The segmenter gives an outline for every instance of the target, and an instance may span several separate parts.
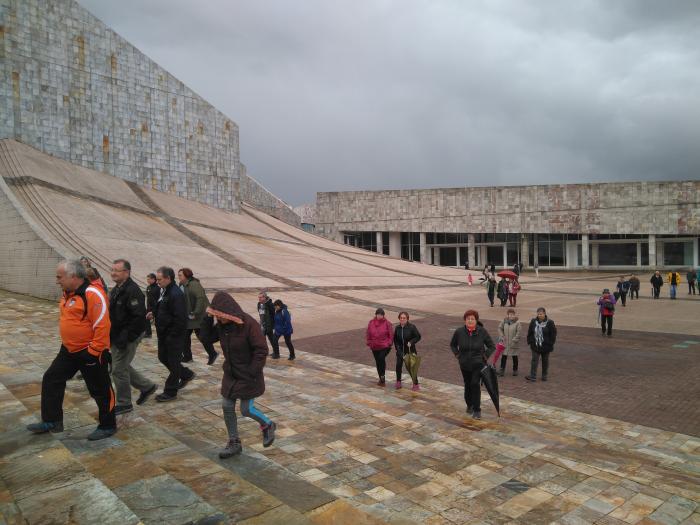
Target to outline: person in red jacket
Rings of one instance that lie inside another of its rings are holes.
[[[375,312],[375,317],[369,321],[366,333],[366,344],[372,351],[376,364],[377,370],[379,377],[378,386],[385,386],[386,356],[390,353],[393,342],[394,332],[392,324],[385,317],[385,313],[382,308],[378,308]]]
[[[115,397],[108,370],[111,326],[107,302],[103,289],[90,284],[86,277],[86,270],[78,260],[67,260],[59,264],[56,271],[56,280],[64,292],[60,302],[59,330],[62,343],[59,353],[45,373],[42,380],[41,411],[41,422],[28,425],[26,429],[37,434],[63,431],[63,414],[62,405],[67,381],[80,370],[90,394],[96,402],[99,412],[99,426],[88,436],[88,440],[100,440],[113,435],[117,429],[114,407]]]

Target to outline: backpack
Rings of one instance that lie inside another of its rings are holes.
[[[612,302],[608,300],[609,301],[604,301],[602,304],[603,308],[607,309],[609,311],[615,311],[615,306]]]

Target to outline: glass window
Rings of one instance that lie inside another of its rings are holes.
[[[459,261],[461,266],[465,266],[463,265],[468,262],[468,248],[463,246],[459,248]]]
[[[669,266],[693,266],[693,241],[684,241],[682,242],[665,242],[663,247],[664,259],[664,265]]]
[[[637,262],[637,247],[636,243],[632,243],[618,244],[614,243],[608,244],[598,244],[598,252],[599,266],[636,266]]]
[[[539,266],[549,266],[549,243],[547,239],[543,239],[538,236],[538,262]]]
[[[457,266],[457,248],[453,247],[446,247],[444,248],[440,248],[440,266]]]
[[[502,244],[497,246],[487,246],[487,263],[502,267],[504,266],[503,253],[503,248]]]
[[[515,242],[508,242],[507,245],[507,266],[513,266],[517,262],[519,262],[520,247],[519,243]]]
[[[649,246],[648,242],[644,243],[641,243],[641,265],[644,266],[648,266],[649,264]]]
[[[549,251],[550,255],[549,262],[549,266],[565,266],[565,242],[562,240],[550,240],[549,245]]]
[[[389,241],[389,232],[382,232],[382,252],[385,256],[390,254]]]

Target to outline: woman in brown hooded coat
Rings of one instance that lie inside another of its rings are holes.
[[[241,453],[242,448],[238,433],[235,411],[236,400],[240,400],[241,414],[255,420],[260,424],[263,435],[263,446],[268,447],[273,443],[276,424],[254,406],[254,398],[261,396],[265,390],[263,371],[268,351],[267,344],[259,324],[254,318],[244,312],[231,295],[224,292],[217,292],[207,310],[209,315],[216,317],[220,340],[224,358],[221,391],[223,413],[229,436],[227,446],[218,454],[222,459]]]

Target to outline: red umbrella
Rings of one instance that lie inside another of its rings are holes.
[[[512,271],[510,270],[504,270],[496,274],[500,277],[507,278],[511,279],[516,280],[518,279],[518,275]]]

